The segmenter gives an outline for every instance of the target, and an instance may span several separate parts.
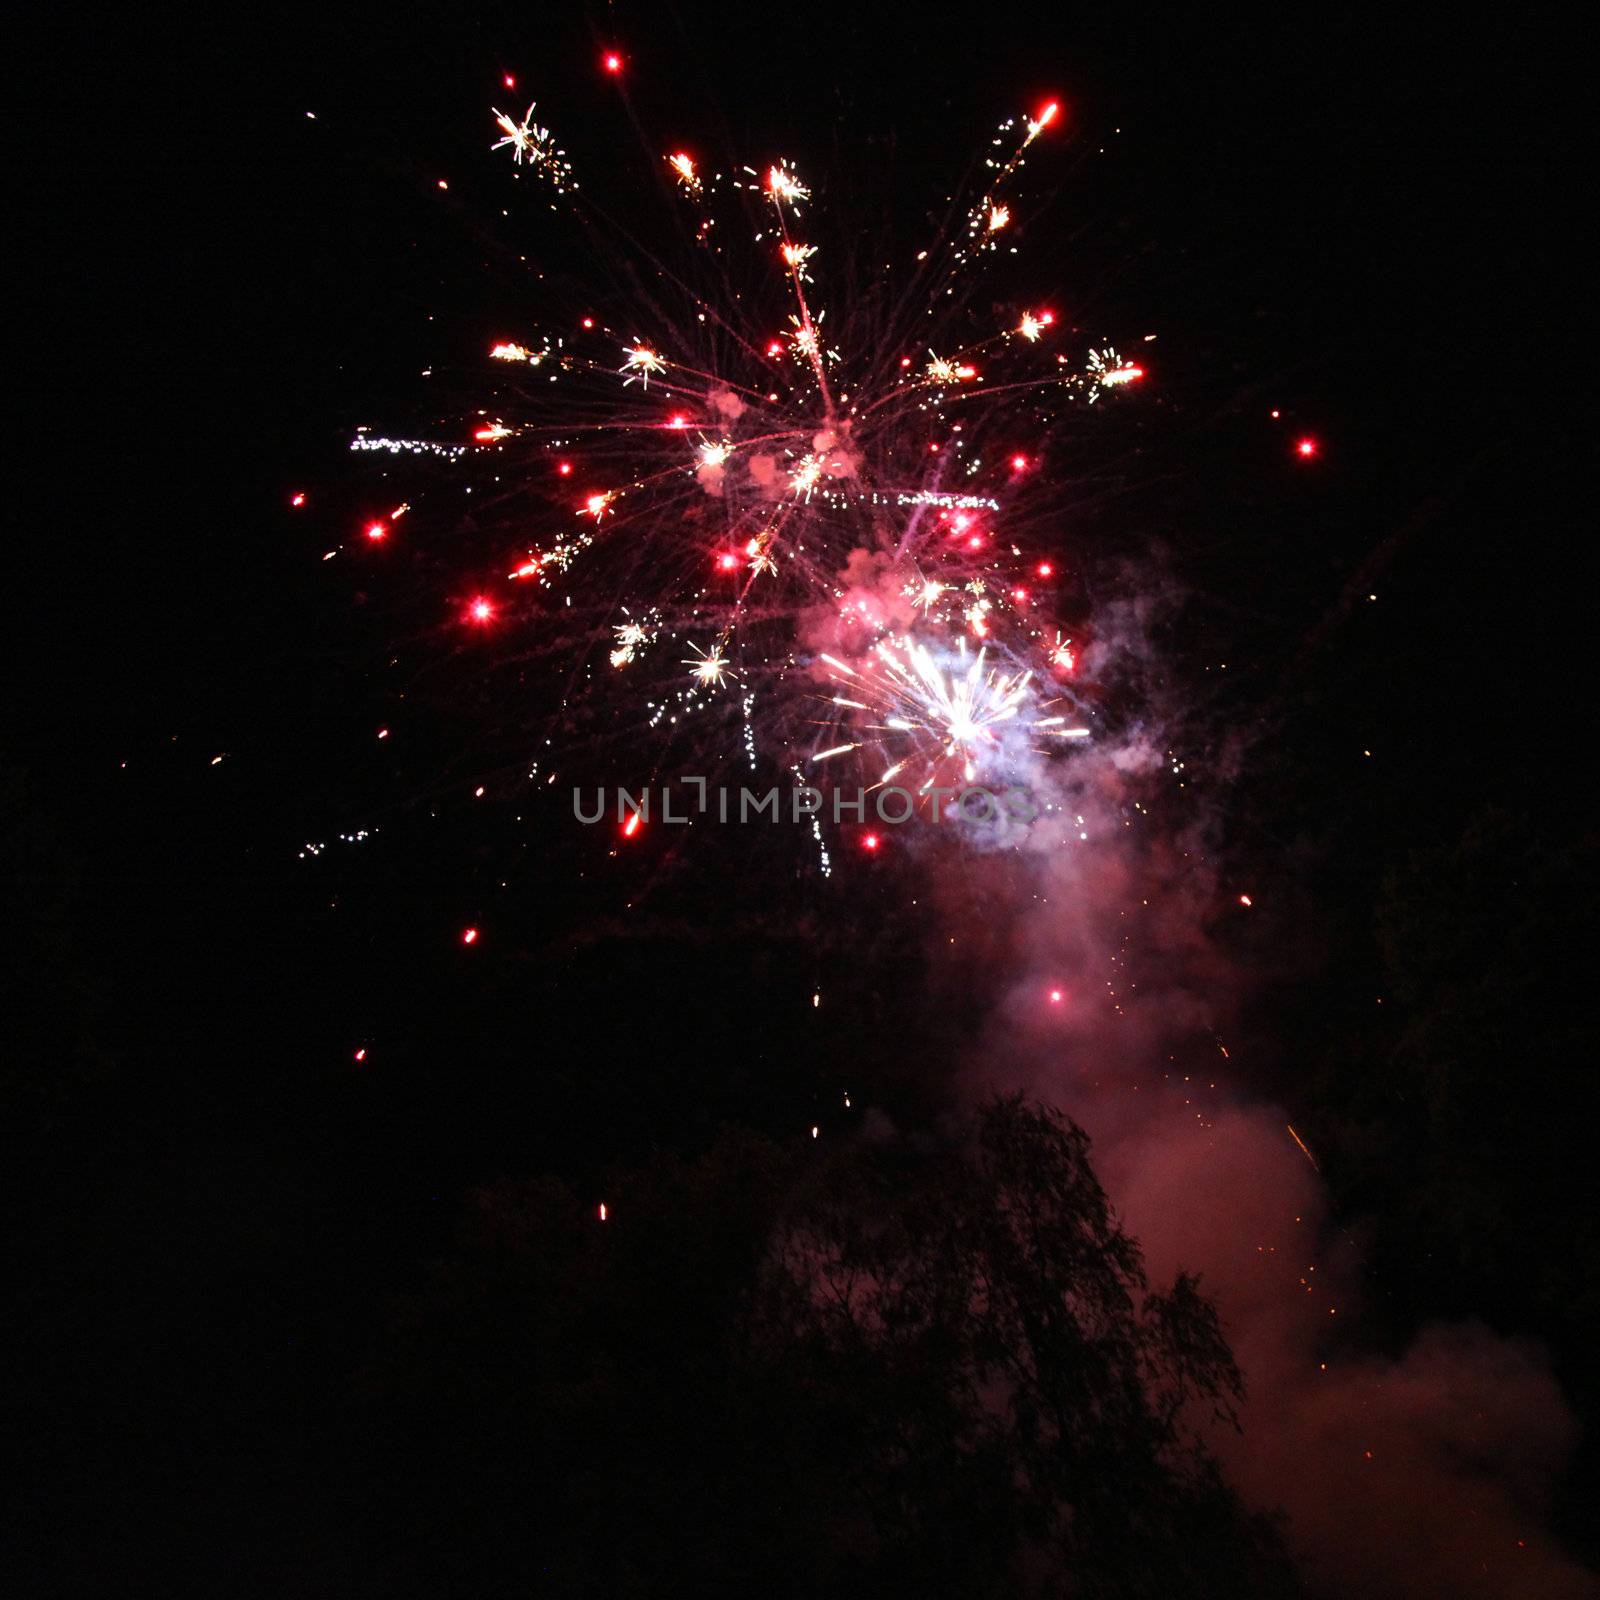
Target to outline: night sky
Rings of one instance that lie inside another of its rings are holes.
[[[1033,971],[1016,882],[896,846],[871,859],[842,841],[826,881],[797,841],[645,838],[634,851],[525,801],[519,708],[472,675],[445,596],[428,616],[425,567],[385,589],[319,559],[390,494],[346,448],[356,426],[431,437],[480,406],[472,364],[538,295],[517,258],[541,225],[519,184],[515,217],[486,109],[536,101],[602,203],[625,212],[641,153],[683,144],[758,164],[782,153],[860,200],[839,236],[911,238],[1003,117],[1058,96],[1069,127],[1028,173],[1042,204],[1026,247],[1076,321],[1150,357],[1148,386],[1070,447],[1085,469],[1062,485],[1082,615],[1140,585],[1160,598],[1143,688],[1174,712],[1194,786],[1161,801],[1174,839],[1203,822],[1212,901],[1193,913],[1229,1037],[1229,1092],[1244,1115],[1306,1136],[1330,1245],[1362,1303],[1348,1349],[1404,1366],[1422,1331],[1443,1326],[1536,1352],[1553,1422],[1491,1465],[1557,1580],[1487,1565],[1470,1591],[1353,1499],[1346,1526],[1390,1586],[1307,1565],[1313,1593],[1579,1594],[1597,1547],[1582,1510],[1596,1486],[1600,1392],[1584,1362],[1597,1310],[1586,943],[1595,855],[1582,778],[1589,743],[1586,436],[1571,235],[1584,230],[1562,39],[1529,26],[1461,29],[1403,10],[1357,24],[1337,12],[976,11],[958,26],[930,8],[572,7],[173,17],[75,10],[17,53],[27,119],[11,138],[12,226],[35,282],[11,307],[23,354],[8,590],[21,646],[4,755],[15,1028],[10,1291],[20,1309],[4,1424],[26,1455],[18,1593],[684,1593],[641,1557],[631,1589],[510,1555],[483,1533],[471,1581],[376,1558],[410,1514],[352,1509],[358,1410],[437,1261],[454,1261],[470,1196],[501,1180],[561,1179],[585,1220],[652,1161],[700,1159],[729,1124],[776,1143],[851,1141],[869,1118],[915,1149],[956,1127],[981,1086],[1040,1090],[1047,1043],[1015,1016],[1017,971]],[[1112,1203],[1140,1147],[1124,1121],[1065,1101],[1105,1146]],[[1390,1510],[1433,1497],[1416,1454],[1396,1465]],[[426,1429],[390,1458],[447,1477]],[[589,781],[640,775],[595,759]],[[384,662],[406,658],[406,707]],[[583,269],[551,244],[553,277]]]

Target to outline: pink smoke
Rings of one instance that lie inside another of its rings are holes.
[[[1102,742],[1038,778],[1057,807],[1030,829],[1031,871],[1009,881],[997,872],[985,916],[1002,925],[1010,978],[969,1074],[973,1091],[1021,1089],[1073,1116],[1094,1136],[1096,1166],[1127,1227],[1142,1243],[1155,1282],[1189,1268],[1217,1302],[1249,1388],[1240,1433],[1215,1441],[1234,1483],[1252,1504],[1286,1510],[1289,1540],[1317,1593],[1366,1596],[1573,1597],[1597,1593],[1596,1580],[1559,1550],[1540,1525],[1549,1494],[1577,1440],[1573,1418],[1537,1347],[1471,1325],[1426,1327],[1398,1358],[1362,1350],[1360,1331],[1361,1258],[1352,1240],[1329,1225],[1324,1184],[1280,1109],[1250,1096],[1227,1046],[1248,980],[1212,931],[1236,898],[1216,877],[1202,821],[1176,825],[1152,819],[1171,805],[1151,804],[1166,768],[1168,803],[1181,774],[1157,723]],[[1117,655],[1144,652],[1140,620],[1128,612],[1107,633],[1089,673],[1111,675]]]

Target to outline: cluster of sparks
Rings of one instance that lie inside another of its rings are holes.
[[[807,236],[812,187],[786,158],[720,173],[680,148],[658,158],[667,198],[688,211],[687,265],[630,247],[632,281],[654,281],[632,304],[551,305],[543,318],[486,343],[502,379],[463,444],[359,435],[353,449],[488,465],[523,498],[522,538],[479,532],[460,620],[514,642],[522,660],[543,651],[560,658],[569,696],[613,672],[644,693],[643,725],[671,727],[723,700],[729,754],[754,760],[759,726],[768,757],[787,771],[806,772],[854,753],[861,778],[882,785],[908,770],[925,788],[943,774],[1000,776],[1023,755],[1089,736],[1073,680],[1078,648],[1051,615],[1051,582],[1066,570],[1038,474],[1063,413],[1141,380],[1145,372],[1104,344],[1077,344],[1059,316],[1030,298],[995,316],[993,289],[971,292],[1000,236],[1015,236],[1028,199],[1013,190],[1031,147],[1061,116],[1054,103],[1000,128],[977,193],[958,200],[933,242],[904,264],[910,282],[892,311],[855,311],[832,323],[822,303],[831,246]],[[520,119],[492,111],[514,177],[533,177],[600,235],[565,154],[530,110]],[[768,281],[758,292],[731,292],[730,255],[748,247]]]
[[[514,162],[520,165],[524,163],[547,179],[559,191],[572,185],[572,169],[563,152],[555,146],[549,130],[534,123],[533,116],[537,104],[531,104],[520,123],[497,109],[490,112],[503,135],[493,146],[494,150],[510,148]]]
[[[833,696],[833,705],[880,719],[867,723],[864,733],[900,734],[928,756],[921,788],[932,788],[932,777],[947,759],[968,783],[976,777],[984,751],[999,748],[1003,730],[1026,715],[1034,675],[1029,671],[1009,672],[988,665],[984,647],[968,658],[964,639],[957,640],[961,665],[946,670],[926,644],[909,639],[878,641],[871,660],[858,669],[826,653],[820,659],[834,673],[846,692]],[[1038,735],[1072,739],[1089,737],[1088,728],[1066,726],[1068,717],[1057,715],[1028,721]],[[893,762],[877,779],[884,784],[899,776],[911,759],[905,756]],[[859,748],[855,742],[817,753],[812,760],[818,763]],[[937,598],[938,585],[930,581],[918,602],[925,606]]]

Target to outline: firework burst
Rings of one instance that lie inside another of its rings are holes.
[[[542,289],[536,316],[484,344],[498,376],[466,437],[430,452],[459,475],[487,464],[518,531],[482,516],[450,548],[467,582],[498,572],[508,588],[474,598],[467,614],[487,643],[502,642],[524,695],[531,663],[549,663],[552,696],[528,696],[528,741],[561,727],[679,736],[692,710],[695,754],[753,763],[758,752],[782,770],[850,767],[878,784],[907,771],[926,787],[950,771],[970,782],[1087,734],[1070,678],[1077,658],[1034,580],[1059,571],[1059,534],[1029,479],[1066,416],[1144,376],[1107,345],[1082,345],[1037,303],[973,281],[1016,253],[995,246],[1020,231],[1030,201],[1015,186],[1032,146],[1059,118],[1052,105],[1001,126],[977,191],[955,199],[950,222],[905,264],[900,292],[860,305],[830,284],[827,266],[850,247],[794,235],[814,190],[787,158],[720,171],[665,141],[651,156],[664,198],[687,212],[680,239],[647,249],[587,201],[548,128],[492,112],[515,168],[547,179],[585,246],[598,252],[591,300]],[[452,527],[408,480],[418,510],[406,535],[443,551]],[[599,287],[619,280],[644,286],[624,299]]]

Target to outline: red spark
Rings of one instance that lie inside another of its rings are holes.
[[[557,469],[560,476],[569,476],[572,471],[572,467],[569,462],[563,461],[558,463]]]
[[[368,539],[372,541],[377,541],[383,539],[389,530],[382,521],[375,521],[367,526],[365,531]]]
[[[1042,129],[1051,125],[1056,119],[1059,113],[1059,104],[1053,101],[1042,108],[1034,120],[1037,126]]]
[[[1063,990],[1058,989],[1052,989],[1049,993],[1049,1000],[1051,1004],[1059,1004],[1063,1002],[1064,998]]]
[[[1303,459],[1310,459],[1316,456],[1319,448],[1318,443],[1313,437],[1305,436],[1297,441],[1295,448],[1297,455]]]
[[[354,1055],[355,1062],[359,1063],[365,1060],[367,1052],[364,1047],[358,1049]]]
[[[1025,588],[1019,587],[1013,591],[1013,599],[1018,603],[1024,603],[1029,599],[1028,592]]]
[[[605,71],[614,75],[621,72],[623,65],[623,60],[619,53],[612,52],[605,55],[602,62]]]
[[[783,352],[784,347],[780,341],[774,340],[768,343],[766,352],[769,357],[774,358],[780,356]]]
[[[1247,894],[1242,894],[1238,896],[1238,903],[1243,907],[1248,908],[1252,906],[1252,898]]]
[[[582,321],[582,326],[587,330],[592,330],[594,326],[594,319],[586,317]]]
[[[302,492],[298,492],[291,497],[290,503],[292,507],[298,508],[303,506],[306,502],[306,495]]]
[[[667,428],[675,430],[681,430],[686,428],[688,424],[687,418],[680,414],[676,414],[669,418],[666,424]]]
[[[1053,566],[1048,562],[1041,562],[1037,568],[1038,577],[1048,579],[1053,575]]]
[[[471,945],[477,941],[479,934],[479,930],[475,927],[469,927],[462,931],[461,939],[464,944]]]
[[[969,538],[968,543],[970,548],[976,549],[981,547],[982,541],[981,535],[974,534]]]
[[[511,74],[506,74],[503,79],[504,85],[507,89],[515,89],[515,77]]]
[[[1026,470],[1028,466],[1028,459],[1023,454],[1017,454],[1011,460],[1011,467],[1016,472],[1021,472]]]
[[[875,833],[867,833],[862,840],[862,845],[865,850],[870,851],[875,851],[879,848],[880,842],[879,836]]]
[[[624,824],[621,831],[624,838],[632,838],[638,830],[641,820],[641,814],[637,811],[633,811]]]
[[[603,1223],[607,1221],[608,1217],[607,1205],[602,1201],[598,1206],[598,1220]]]
[[[470,604],[469,615],[472,621],[481,624],[489,622],[494,617],[494,608],[491,602],[485,598],[479,596]]]
[[[900,364],[902,368],[908,368],[913,364],[911,357],[902,357]]]
[[[718,565],[722,571],[731,571],[737,568],[739,561],[738,557],[731,553],[725,553],[719,557]]]

